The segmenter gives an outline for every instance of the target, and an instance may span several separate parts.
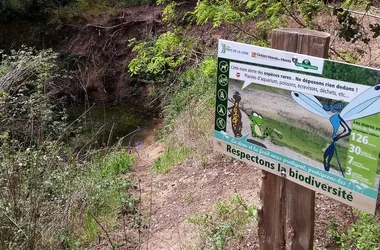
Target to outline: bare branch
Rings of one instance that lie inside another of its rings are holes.
[[[102,225],[96,218],[96,217],[91,214],[93,213],[88,212],[89,214],[96,222],[102,229],[105,233],[108,239],[110,246],[111,244],[112,249],[116,249],[115,248],[112,241],[111,240],[109,235],[107,231]]]
[[[380,19],[380,16],[375,15],[367,13],[369,11],[363,12],[353,10],[341,8],[345,11],[351,12],[352,13],[361,15],[366,16],[372,17],[375,18]],[[331,9],[335,9],[335,7],[330,5],[326,6]]]
[[[91,24],[87,24],[86,27],[92,27],[102,29],[112,29],[122,26],[127,25],[132,23],[136,24],[134,23],[142,23],[146,21],[126,21],[128,22],[124,22],[113,26],[104,26]]]
[[[298,17],[292,12],[289,10],[283,1],[281,1],[281,3],[284,8],[293,19],[300,25],[304,28],[308,27],[306,26],[308,25],[306,25],[300,21]]]
[[[236,24],[232,24],[232,26],[238,29],[244,33],[258,40],[262,41],[266,43],[268,43],[268,42],[262,39],[256,35],[254,34],[249,33],[237,25]]]

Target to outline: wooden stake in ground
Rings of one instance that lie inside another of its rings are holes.
[[[313,245],[315,210],[315,192],[276,175],[263,171],[262,184],[260,196],[262,202],[259,211],[259,238],[261,250],[278,250],[282,249],[291,250],[313,249]],[[299,53],[319,57],[327,58],[330,39],[330,35],[326,33],[302,29],[277,29],[272,31],[272,48],[287,51]]]

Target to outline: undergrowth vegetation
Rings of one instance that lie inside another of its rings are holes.
[[[244,240],[244,230],[248,228],[256,219],[256,210],[255,206],[249,204],[242,198],[240,194],[236,193],[233,197],[218,202],[213,205],[213,209],[209,213],[192,215],[187,218],[188,222],[197,226],[200,230],[200,249],[211,249],[216,250],[233,249],[234,245]]]
[[[55,9],[55,10],[51,16],[51,22],[68,22],[70,23],[82,20],[92,20],[105,14],[105,13],[110,16],[118,12],[122,8],[154,3],[154,0],[78,0],[74,1],[69,1],[69,3],[61,7]]]
[[[209,150],[207,144],[207,139],[212,135],[212,122],[209,116],[212,114],[214,102],[216,70],[216,60],[212,58],[207,58],[199,64],[188,69],[179,77],[179,83],[173,87],[174,91],[170,99],[163,108],[164,120],[164,125],[162,135],[167,144],[170,145],[164,152],[162,156],[156,159],[152,167],[153,171],[157,173],[167,172],[174,165],[179,164],[191,156],[195,156],[199,159],[206,155]]]
[[[9,22],[16,17],[33,21],[49,20],[55,22],[71,22],[81,20],[91,20],[96,17],[98,17],[106,12],[110,15],[110,14],[114,13],[122,7],[128,7],[146,4],[151,4],[155,2],[154,0],[0,0],[0,22]]]
[[[0,66],[0,125],[0,249],[39,249],[62,248],[66,249],[81,248],[96,240],[101,235],[115,226],[119,213],[132,214],[136,212],[135,204],[138,200],[126,192],[134,186],[128,179],[122,178],[122,174],[131,170],[135,159],[124,152],[115,148],[114,152],[105,149],[103,154],[89,153],[79,156],[64,142],[70,139],[69,134],[73,131],[66,121],[67,116],[62,108],[51,100],[57,87],[55,78],[63,76],[56,63],[56,54],[49,51],[36,51],[24,48],[9,55],[3,54]]]
[[[336,244],[339,248],[343,250],[355,249],[368,250],[374,250],[380,248],[380,222],[374,216],[364,213],[358,213],[358,219],[349,227],[347,231],[341,230],[339,229],[339,225],[337,222],[333,221],[330,222],[330,226],[329,233],[332,238],[334,244]]]
[[[164,151],[163,155],[158,157],[154,162],[152,166],[152,170],[156,173],[165,173],[169,171],[172,167],[173,166],[182,163],[190,153],[190,150],[183,146],[170,146]]]
[[[213,108],[214,103],[216,71],[216,62],[215,58],[207,58],[199,64],[189,68],[185,72],[180,75],[178,85],[174,86],[174,92],[170,100],[164,108],[163,112],[164,116],[164,129],[168,132],[173,130],[175,120],[182,111],[194,112],[194,115],[199,115],[200,120],[207,112]]]

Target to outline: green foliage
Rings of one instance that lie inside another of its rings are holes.
[[[329,11],[328,8],[322,1],[318,0],[311,0],[309,1],[296,1],[295,5],[300,15],[302,16],[305,23],[308,27],[313,27],[315,26],[313,22],[315,17],[322,11],[326,13]]]
[[[371,1],[369,0],[344,0],[341,6],[343,8],[349,9],[362,10],[366,9],[369,4],[371,4]]]
[[[63,76],[58,73],[55,60],[57,55],[50,50],[38,51],[24,48],[19,51],[14,51],[9,55],[2,55],[2,61],[0,65],[0,125],[0,249],[21,249],[80,248],[98,237],[103,231],[100,227],[98,221],[108,228],[114,227],[119,212],[130,213],[136,212],[136,198],[128,195],[126,191],[134,186],[121,175],[132,168],[134,161],[132,157],[120,151],[90,158],[83,155],[80,161],[68,146],[64,144],[62,138],[65,134],[72,132],[65,122],[66,114],[50,101],[50,96],[56,87],[55,79]]]
[[[341,58],[343,58],[345,62],[351,63],[352,64],[356,64],[358,60],[357,58],[351,55],[347,52],[345,51],[341,51],[339,54]]]
[[[59,135],[62,123],[66,118],[65,114],[57,110],[54,104],[50,102],[49,98],[51,94],[57,87],[54,81],[57,77],[65,77],[60,75],[56,63],[57,54],[49,50],[35,51],[31,49],[23,47],[18,51],[11,51],[10,55],[3,54],[0,66],[0,89],[3,93],[0,97],[0,133],[9,132],[12,138],[17,139],[26,143],[30,142],[36,143],[39,136],[43,138],[48,137],[53,138]]]
[[[154,162],[152,166],[152,168],[153,172],[161,174],[170,171],[170,170],[174,165],[181,164],[186,158],[190,153],[190,150],[184,146],[180,145],[171,145],[164,151],[163,155],[157,158]]]
[[[211,20],[212,20],[214,28],[220,26],[224,22],[230,23],[237,22],[242,22],[247,15],[246,12],[240,12],[234,11],[231,1],[217,1],[215,5],[210,1],[199,1],[193,13],[191,13],[195,15],[197,24],[204,24]],[[248,10],[247,5],[243,6],[237,6],[239,7],[244,10],[244,9]]]
[[[86,191],[88,195],[87,206],[84,215],[84,227],[83,234],[84,242],[94,241],[99,234],[103,231],[96,222],[94,217],[104,222],[108,229],[116,225],[117,215],[119,211],[131,212],[135,212],[136,198],[133,196],[128,196],[126,190],[131,187],[130,183],[122,178],[122,174],[131,170],[134,164],[134,158],[124,152],[118,151],[110,153],[104,157],[97,156],[87,164],[85,173],[86,183],[83,187]]]
[[[72,2],[62,8],[57,8],[54,13],[52,17],[52,22],[60,22],[58,21],[70,22],[77,21],[81,19],[89,20],[100,15],[102,11],[107,9],[108,5],[107,6],[108,1],[98,0],[93,1],[91,0],[78,0],[74,1],[70,1]]]
[[[243,24],[248,20],[256,20],[256,26],[262,34],[266,35],[266,32],[275,28],[282,27],[286,22],[286,17],[289,16],[296,20],[301,26],[313,26],[312,20],[318,12],[326,9],[321,0],[305,1],[283,1],[269,0],[265,1],[261,0],[235,1],[209,0],[198,1],[198,4],[192,13],[194,16],[197,24],[203,24],[209,21],[212,21],[214,27],[219,27],[222,23],[239,24]],[[301,15],[304,19],[303,23],[296,15]]]
[[[174,20],[175,16],[175,12],[176,2],[172,1],[174,2],[169,3],[164,9],[162,13],[162,20],[165,22],[170,22]]]
[[[221,250],[228,249],[227,245],[229,241],[241,240],[243,231],[256,217],[256,207],[249,205],[243,199],[240,194],[235,194],[234,196],[226,200],[218,202],[214,205],[212,211],[207,214],[198,214],[188,217],[187,220],[191,223],[198,226],[200,229],[200,235],[206,249]]]
[[[150,4],[154,3],[154,0],[75,0],[71,0],[70,3],[61,8],[57,8],[54,12],[52,19],[53,22],[57,22],[61,21],[68,22],[73,22],[84,19],[85,20],[91,20],[98,17],[106,15],[111,15],[120,10],[120,8],[128,7],[145,4]]]
[[[194,10],[191,12],[197,24],[204,24],[210,21],[213,23],[213,27],[218,27],[224,23],[243,26],[249,20],[254,20],[258,34],[251,33],[251,36],[259,40],[267,40],[268,32],[274,28],[285,27],[287,19],[291,18],[300,26],[306,28],[320,28],[314,18],[320,13],[333,14],[336,18],[340,25],[339,30],[339,36],[349,42],[361,41],[368,44],[370,37],[363,23],[363,19],[352,14],[349,10],[366,9],[370,6],[371,1],[365,0],[346,0],[340,6],[335,8],[331,11],[321,0],[299,1],[285,0],[278,1],[274,0],[256,0],[236,1],[214,0],[200,0]],[[380,26],[375,23],[371,23],[368,28],[372,33],[373,38],[379,37],[380,32]],[[243,33],[250,33],[250,29],[239,27],[246,31]]]
[[[330,223],[329,233],[333,240],[335,244],[339,246],[340,249],[345,250],[355,249],[364,250],[374,250],[380,248],[380,224],[374,216],[364,213],[360,213],[358,220],[348,228],[347,232],[338,232],[339,225],[335,222]]]
[[[6,22],[12,21],[15,17],[29,19],[33,21],[37,21],[46,20],[51,18],[55,21],[74,21],[80,19],[91,19],[100,15],[102,10],[106,10],[112,12],[119,10],[122,7],[127,7],[145,4],[151,4],[155,2],[154,0],[0,0],[0,21]]]
[[[173,129],[175,119],[183,110],[192,109],[194,112],[198,110],[194,107],[198,107],[204,111],[208,108],[212,108],[214,104],[214,96],[216,80],[216,60],[213,58],[207,58],[197,66],[188,69],[179,77],[180,83],[176,88],[173,95],[170,99],[170,101],[164,108],[164,127],[166,132],[172,131]]]
[[[161,35],[157,39],[153,39],[147,42],[138,42],[134,40],[131,41],[131,46],[133,46],[133,52],[137,52],[136,58],[132,59],[128,66],[131,75],[137,75],[140,77],[148,79],[152,78],[156,78],[167,75],[168,73],[172,72],[186,61],[191,54],[195,41],[188,37],[182,35],[177,29],[173,32],[169,31]]]
[[[167,3],[172,2],[171,0],[157,0],[156,3],[158,5],[159,5]]]
[[[20,249],[20,246],[25,245],[32,249],[45,249],[52,246],[67,245],[72,247],[77,244],[82,245],[97,239],[102,230],[96,222],[94,217],[106,227],[110,229],[116,225],[116,220],[119,211],[125,211],[129,213],[135,212],[136,199],[125,192],[132,185],[121,177],[122,173],[131,169],[133,165],[133,158],[122,152],[114,152],[102,158],[98,157],[84,164],[80,164],[73,156],[70,149],[55,144],[47,141],[38,147],[31,147],[24,150],[19,150],[19,142],[12,140],[5,133],[1,140],[0,189],[0,249]]]

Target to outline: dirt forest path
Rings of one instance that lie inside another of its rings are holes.
[[[235,192],[239,192],[243,198],[254,204],[258,205],[261,171],[247,166],[241,163],[222,158],[219,163],[205,166],[200,168],[194,168],[191,163],[185,163],[175,167],[168,173],[159,175],[152,173],[151,168],[154,161],[164,150],[164,145],[159,143],[155,143],[139,149],[136,169],[131,177],[136,181],[139,181],[139,192],[141,192],[141,209],[150,215],[150,220],[140,236],[140,249],[168,249],[186,249],[197,244],[197,235],[196,228],[187,222],[186,218],[197,213],[207,213],[211,209],[213,204],[225,198],[231,197]],[[257,249],[257,244],[256,229],[251,229],[250,248],[246,249]]]
[[[262,172],[256,168],[218,154],[212,156],[213,162],[202,166],[189,161],[175,167],[166,174],[155,174],[150,170],[154,160],[162,154],[165,148],[163,144],[150,140],[151,144],[146,144],[136,151],[137,163],[134,172],[129,176],[138,186],[136,192],[141,198],[139,206],[142,212],[143,223],[139,235],[135,235],[136,240],[132,247],[125,247],[119,249],[165,250],[199,249],[198,234],[197,228],[187,222],[187,217],[199,213],[208,213],[216,202],[230,197],[237,192],[250,204],[258,206]],[[327,234],[329,221],[332,219],[346,224],[352,221],[351,212],[349,207],[323,196],[317,195],[316,208],[315,241],[316,249],[326,249],[329,245],[330,240]],[[245,237],[235,249],[258,249],[257,223],[247,230]]]

